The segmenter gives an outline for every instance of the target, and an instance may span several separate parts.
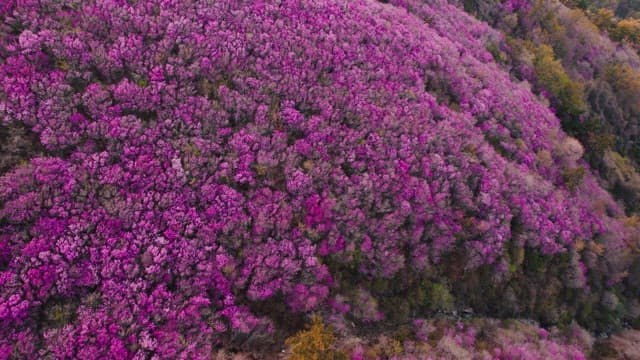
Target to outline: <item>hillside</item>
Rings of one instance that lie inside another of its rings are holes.
[[[368,0],[259,1],[163,0],[31,0],[4,3],[0,9],[0,359],[204,359],[232,357],[311,359],[424,359],[482,359],[603,358],[638,340],[631,328],[640,326],[640,219],[632,202],[636,160],[637,120],[634,93],[614,86],[629,77],[605,69],[610,58],[627,54],[620,71],[637,71],[637,53],[594,29],[605,54],[590,68],[576,56],[556,57],[551,41],[537,39],[534,23],[528,32],[482,22],[483,12],[466,2],[403,0],[383,2]],[[612,85],[616,103],[626,106],[617,118],[597,106],[598,81]],[[485,10],[513,12],[519,24],[532,17],[526,1],[508,1]],[[588,134],[611,136],[609,145],[597,149]],[[599,110],[598,125],[610,130],[584,130]]]

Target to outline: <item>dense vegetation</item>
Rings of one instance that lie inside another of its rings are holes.
[[[254,352],[260,359],[286,346],[291,359],[460,358],[501,359],[578,358],[615,355],[614,341],[594,347],[593,334],[608,335],[640,324],[640,218],[635,214],[639,198],[640,73],[631,6],[621,2],[606,22],[591,20],[607,11],[582,2],[568,6],[551,1],[341,0],[288,1],[126,0],[23,0],[0,4],[0,172],[0,359],[149,359],[208,359],[229,352]]]
[[[624,201],[629,211],[638,211],[640,202],[640,177],[637,172],[640,157],[640,59],[637,54],[640,37],[640,18],[630,10],[635,2],[564,1],[570,8],[555,0],[515,1],[485,1],[465,0],[465,9],[503,32],[505,40],[486,44],[496,58],[516,79],[526,80],[534,85],[534,90],[545,95],[562,121],[563,129],[580,140],[586,149],[586,159],[606,182],[605,186],[619,199]]]

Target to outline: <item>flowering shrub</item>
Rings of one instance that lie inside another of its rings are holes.
[[[502,321],[479,318],[471,321],[455,321],[443,319],[430,320],[416,319],[408,337],[401,341],[397,339],[380,336],[373,341],[369,339],[352,338],[347,341],[341,341],[336,345],[351,355],[351,360],[380,359],[412,360],[423,359],[505,359],[531,360],[554,359],[581,360],[587,359],[593,352],[594,339],[583,329],[574,325],[562,331],[557,328],[546,330],[534,324],[516,320]],[[617,344],[610,347],[625,348]],[[599,343],[595,348],[600,349]],[[626,347],[632,349],[632,345]]]
[[[385,295],[368,285],[370,280],[389,281],[405,275],[409,283],[427,275],[459,278],[478,269],[491,269],[494,282],[504,284],[512,274],[506,248],[529,249],[549,261],[575,256],[560,269],[593,270],[597,294],[621,282],[629,262],[629,230],[619,220],[624,214],[599,185],[578,154],[561,151],[568,140],[554,114],[523,85],[516,84],[492,61],[483,39],[497,34],[446,2],[397,1],[397,6],[370,1],[317,0],[312,2],[59,0],[19,1],[0,8],[4,31],[0,32],[0,121],[4,127],[22,126],[39,139],[43,153],[14,166],[0,180],[0,358],[207,358],[218,348],[243,337],[247,344],[283,328],[272,313],[257,311],[262,303],[281,299],[293,315],[331,308],[358,321],[382,321],[386,309],[377,309],[375,296]],[[586,263],[577,255],[580,241],[596,239],[605,256]],[[567,187],[565,173],[582,165],[585,169],[580,181]],[[453,295],[425,297],[442,302],[450,309]],[[438,267],[456,269],[460,274],[437,274]],[[592,290],[579,278],[577,287],[587,295]],[[362,284],[344,283],[353,271]]]

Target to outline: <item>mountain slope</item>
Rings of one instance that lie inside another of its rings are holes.
[[[308,1],[99,1],[26,1],[5,7],[1,39],[0,102],[2,126],[25,128],[40,140],[41,154],[20,162],[0,178],[0,346],[7,357],[144,358],[208,358],[216,347],[256,349],[298,330],[307,315],[319,311],[337,325],[351,323],[391,328],[435,313],[472,307],[476,312],[498,317],[525,316],[540,320],[545,325],[568,324],[575,318],[588,328],[609,331],[638,318],[637,284],[625,278],[633,271],[637,226],[599,185],[584,159],[582,144],[562,132],[558,118],[524,83],[514,83],[482,43],[499,34],[445,2]]]

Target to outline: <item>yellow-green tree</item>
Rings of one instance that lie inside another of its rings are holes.
[[[621,104],[624,104],[625,111],[631,112],[633,114],[640,114],[640,73],[632,68],[627,64],[612,64],[606,69],[605,76],[606,81],[611,85],[619,99]]]
[[[586,104],[584,98],[584,86],[580,83],[571,79],[566,72],[559,60],[555,58],[553,50],[550,46],[543,44],[534,49],[535,58],[534,65],[539,85],[549,92],[560,116],[567,117],[575,117],[586,111]]]
[[[599,28],[606,31],[611,31],[611,29],[615,27],[616,23],[614,14],[612,10],[608,9],[598,9],[597,11],[589,13],[591,21]]]
[[[619,21],[614,28],[610,32],[613,39],[620,41],[625,40],[630,42],[636,44],[640,43],[640,20],[636,19],[628,18]]]
[[[335,349],[335,344],[336,338],[331,329],[325,326],[320,316],[314,315],[309,329],[300,332],[286,340],[286,343],[289,347],[290,351],[289,360],[337,360],[346,359],[345,355]]]

